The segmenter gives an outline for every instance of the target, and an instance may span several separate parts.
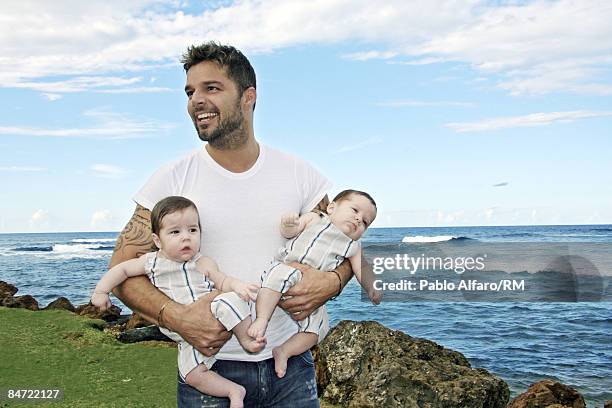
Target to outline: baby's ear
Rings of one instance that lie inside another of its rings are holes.
[[[158,235],[154,233],[152,233],[152,238],[155,245],[158,249],[161,249],[161,241]]]
[[[336,203],[334,202],[332,202],[328,204],[327,208],[327,212],[330,216],[332,214],[335,209],[336,205]]]

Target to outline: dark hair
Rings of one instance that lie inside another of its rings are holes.
[[[332,201],[337,203],[343,200],[348,199],[351,195],[355,194],[356,195],[360,195],[368,199],[376,209],[377,206],[376,203],[372,197],[367,193],[362,191],[356,190],[348,189],[342,191],[336,195]]]
[[[211,41],[198,45],[191,45],[182,56],[181,61],[186,72],[193,66],[205,61],[209,61],[216,62],[220,67],[225,69],[228,76],[236,85],[241,96],[246,89],[250,87],[256,88],[256,77],[255,72],[248,59],[238,50],[232,46],[219,44]]]
[[[195,209],[197,214],[197,207],[192,201],[184,197],[178,196],[169,196],[159,201],[153,208],[151,212],[151,223],[152,233],[159,234],[163,218],[167,215],[190,207]],[[201,228],[198,215],[198,224]]]

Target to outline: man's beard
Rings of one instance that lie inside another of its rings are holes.
[[[244,128],[244,117],[241,110],[239,100],[235,107],[235,111],[225,119],[221,120],[218,126],[213,130],[209,132],[205,130],[199,130],[196,124],[196,130],[200,139],[209,143],[211,146],[220,150],[230,150],[241,146],[246,143],[248,136]]]

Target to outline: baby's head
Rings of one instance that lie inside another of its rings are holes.
[[[328,206],[327,211],[333,224],[353,240],[358,240],[369,226],[374,220],[377,212],[376,203],[369,194],[361,191],[353,190],[344,190],[336,196]]]
[[[178,262],[188,261],[199,252],[200,246],[200,237],[201,229],[198,212],[194,203],[190,200],[186,198],[178,196],[171,196],[163,199],[156,204],[151,213],[152,238],[155,244],[160,250],[165,257]]]

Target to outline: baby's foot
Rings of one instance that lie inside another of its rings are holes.
[[[243,386],[236,384],[236,387],[232,387],[232,388],[229,392],[228,398],[230,399],[230,408],[244,408],[244,398],[246,394],[246,390]]]
[[[256,318],[252,323],[248,329],[247,334],[251,337],[255,339],[259,339],[264,338],[265,333],[267,328],[268,320],[261,318]]]
[[[379,290],[371,289],[372,290],[368,291],[368,295],[373,304],[377,305],[380,304],[381,301],[383,296],[383,292]]]
[[[242,347],[248,352],[252,353],[256,353],[262,350],[265,346],[267,341],[265,337],[254,338],[247,336],[241,340],[239,337],[239,341]]]
[[[272,351],[273,356],[275,363],[275,371],[278,377],[281,378],[285,377],[287,367],[288,355],[284,353],[281,347],[275,347]]]

